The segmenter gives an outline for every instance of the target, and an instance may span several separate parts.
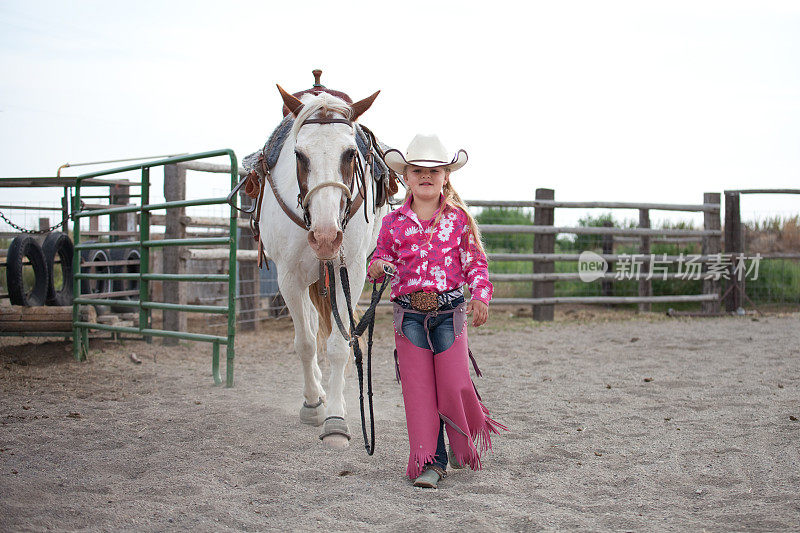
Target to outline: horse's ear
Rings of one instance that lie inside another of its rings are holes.
[[[369,109],[380,92],[380,90],[366,98],[352,104],[353,114],[351,118],[352,121],[356,121],[358,118],[360,116]]]
[[[299,99],[292,95],[288,93],[278,84],[276,84],[284,103],[291,113],[296,117],[303,105]]]

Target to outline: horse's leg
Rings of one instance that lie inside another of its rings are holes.
[[[349,345],[336,327],[334,329],[327,342],[327,355],[330,366],[330,371],[327,406],[325,423],[321,437],[326,446],[338,448],[345,448],[349,445],[350,435],[346,420],[346,402],[344,396],[344,374],[350,354]],[[337,306],[346,330],[350,329],[347,309],[343,295],[337,285]]]
[[[328,390],[327,415],[323,433],[323,441],[327,446],[345,447],[349,445],[349,429],[346,422],[346,402],[344,396],[345,374],[347,364],[352,356],[351,348],[335,326],[328,340],[327,347],[327,353],[330,364],[330,374]],[[350,279],[350,290],[353,308],[357,303],[365,280],[364,258],[360,263],[356,261],[347,266]],[[337,306],[346,330],[350,330],[349,317],[341,282],[336,285]]]
[[[300,411],[301,422],[317,426],[323,423],[325,416],[325,407],[323,402],[327,396],[321,384],[321,373],[317,361],[316,344],[317,314],[309,297],[307,290],[288,280],[288,276],[282,279],[283,283],[279,283],[280,290],[292,318],[295,332],[294,344],[295,350],[301,360],[304,376],[304,401]]]

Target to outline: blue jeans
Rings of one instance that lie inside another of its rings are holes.
[[[444,313],[428,318],[428,330],[430,334],[430,345],[424,324],[427,315],[414,312],[409,312],[403,314],[402,327],[402,333],[411,343],[420,348],[432,349],[434,354],[445,352],[455,341],[455,337],[452,313]],[[440,427],[434,464],[446,471],[448,459],[444,441],[444,421],[440,421]],[[439,308],[439,312],[448,311],[456,308],[464,302],[464,297],[459,297],[449,304]]]

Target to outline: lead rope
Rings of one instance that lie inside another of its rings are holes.
[[[343,292],[346,300],[350,324],[350,334],[348,335],[339,315],[335,297],[335,279],[332,261],[326,262],[330,282],[330,298],[333,315],[338,328],[353,350],[359,381],[359,395],[362,432],[366,450],[369,456],[373,455],[375,447],[375,437],[371,364],[374,324],[376,307],[389,283],[392,272],[385,270],[384,279],[379,288],[373,283],[370,305],[356,326],[352,307],[348,273],[345,265],[340,265],[340,274]],[[367,367],[367,389],[370,423],[370,436],[369,441],[367,435],[364,400],[363,357],[359,341],[366,328],[368,332]]]

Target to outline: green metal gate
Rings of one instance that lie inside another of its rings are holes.
[[[150,204],[150,168],[219,156],[229,156],[231,166],[231,189],[238,183],[238,162],[233,150],[225,149],[170,158],[81,175],[76,178],[72,209],[74,222],[74,258],[75,272],[72,280],[74,293],[73,308],[73,353],[76,360],[84,360],[88,353],[88,331],[92,329],[142,335],[149,341],[152,336],[168,337],[212,343],[212,371],[216,385],[222,383],[219,368],[219,346],[226,345],[226,386],[233,387],[236,276],[237,268],[237,215],[234,207],[230,208],[230,232],[228,237],[191,238],[151,240],[150,235],[150,212],[157,210],[194,206],[227,204],[226,197],[176,201]],[[230,248],[228,274],[202,274],[150,273],[150,250],[155,247],[228,244]],[[141,205],[81,211],[81,180],[141,169]],[[206,282],[228,282],[228,306],[188,305],[150,301],[150,281]],[[81,243],[80,218],[92,216],[121,214],[136,212],[139,216],[139,241]],[[227,315],[227,336],[154,329],[151,323],[152,309],[221,314]],[[82,250],[117,248],[138,247],[140,254],[140,268],[138,273],[81,273],[78,267]],[[96,280],[134,280],[139,282],[139,300],[111,300],[85,297],[80,294],[82,279]],[[79,320],[79,305],[103,305],[126,306],[138,309],[139,317],[138,327],[83,322]]]

